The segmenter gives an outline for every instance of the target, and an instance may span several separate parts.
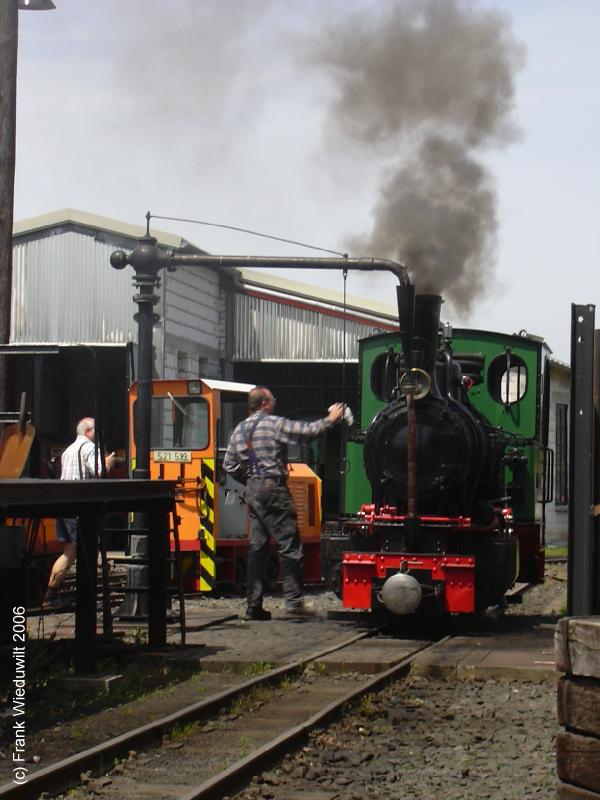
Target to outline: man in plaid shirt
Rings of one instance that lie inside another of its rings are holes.
[[[311,441],[342,419],[345,405],[337,403],[331,407],[327,416],[313,422],[296,421],[274,415],[275,399],[269,389],[258,386],[249,392],[249,416],[239,424],[232,433],[223,464],[225,470],[236,479],[246,484],[245,497],[250,516],[250,539],[248,563],[248,582],[246,620],[269,620],[272,614],[263,608],[263,576],[269,549],[269,542],[271,535],[277,543],[282,562],[284,602],[287,616],[294,617],[312,616],[313,611],[304,603],[302,589],[303,552],[297,526],[296,511],[287,484],[288,471],[287,446]]]

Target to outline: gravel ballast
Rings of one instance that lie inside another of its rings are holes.
[[[556,689],[551,685],[514,680],[439,680],[430,676],[414,674],[404,681],[362,701],[343,721],[312,736],[304,750],[286,757],[282,764],[258,777],[239,797],[245,800],[363,800],[380,797],[419,800],[464,798],[504,800],[555,796]],[[319,620],[285,625],[278,617],[283,615],[280,596],[268,597],[265,604],[274,612],[273,623],[233,623],[223,626],[222,636],[234,637],[242,650],[246,632],[261,643],[263,658],[271,658],[269,647],[288,637],[312,641],[317,631],[332,625],[326,614],[340,611],[340,601],[327,591],[308,591],[311,600],[321,615]],[[525,624],[551,626],[564,611],[566,588],[566,565],[549,565],[546,582],[525,593],[522,604],[507,608],[507,616],[523,616]],[[183,694],[189,681],[161,693],[144,698],[87,719],[86,726],[100,740],[119,731],[115,711],[130,715],[129,728],[143,711],[160,713],[168,703],[190,702]],[[242,598],[204,598],[190,602],[221,613],[243,613],[245,603]],[[81,735],[76,736],[77,720],[56,735],[56,729],[46,738],[64,755],[68,730],[74,738],[70,744],[77,750]],[[216,629],[212,628],[197,634],[208,642]],[[42,766],[54,760],[49,748],[40,762]]]
[[[362,702],[354,714],[324,732],[316,733],[303,751],[284,761],[280,768],[257,779],[239,798],[245,800],[260,798],[293,800],[296,796],[318,800],[361,800],[380,797],[408,800],[457,800],[464,798],[503,800],[551,797],[556,783],[554,745],[557,728],[555,717],[555,695],[548,687],[536,684],[488,681],[455,684],[411,677],[405,684],[398,684]]]
[[[496,680],[455,682],[414,676],[365,701],[345,720],[311,737],[309,744],[299,753],[285,759],[279,768],[256,778],[248,789],[236,797],[240,800],[360,800],[379,797],[394,800],[464,800],[524,800],[554,797],[556,787],[555,742],[558,731],[555,688],[546,684]],[[527,591],[521,604],[509,607],[508,616],[542,617],[547,624],[563,614],[566,597],[566,564],[548,564],[545,582]]]

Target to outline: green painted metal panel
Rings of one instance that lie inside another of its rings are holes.
[[[485,357],[483,382],[469,391],[469,397],[474,407],[484,414],[492,425],[527,438],[539,437],[540,422],[541,374],[541,358],[542,342],[519,336],[514,336],[482,331],[454,329],[452,340],[452,349],[455,354],[479,352]],[[506,362],[507,350],[523,361],[527,371],[525,391],[521,399],[508,405],[494,398],[490,389],[492,373],[497,365],[503,366]]]
[[[524,439],[532,440],[532,444],[520,444],[519,448],[528,460],[522,478],[522,491],[515,495],[512,504],[515,519],[523,521],[540,520],[541,508],[538,502],[543,484],[543,450],[540,443],[541,435],[541,406],[543,373],[542,362],[546,347],[541,340],[520,336],[473,330],[453,329],[452,346],[454,354],[479,352],[485,357],[482,383],[470,389],[469,398],[475,408],[485,415],[491,424]],[[521,360],[526,368],[526,388],[519,400],[506,404],[493,390],[493,372],[499,368],[505,372],[507,352]],[[508,468],[505,473],[506,492],[512,478],[512,473]]]
[[[347,462],[348,470],[345,477],[345,512],[348,514],[355,514],[363,504],[370,503],[372,499],[371,487],[366,475],[363,462],[363,447],[362,443],[354,442],[349,442],[347,446]]]
[[[400,350],[400,335],[395,333],[377,335],[360,340],[359,348],[360,414],[358,421],[361,430],[365,430],[379,411],[384,407],[385,403],[377,399],[371,390],[370,379],[371,366],[375,357],[386,350],[389,344],[394,344],[396,350]],[[372,502],[372,494],[370,484],[366,476],[363,460],[363,444],[356,442],[349,442],[347,446],[347,454],[348,470],[345,480],[345,501],[344,505],[346,513],[353,514],[359,510],[360,506]]]
[[[385,403],[379,400],[373,393],[370,380],[371,370],[374,359],[389,347],[393,347],[397,352],[401,352],[401,344],[400,335],[396,333],[378,335],[364,339],[359,342],[359,379],[361,383],[361,402],[360,406],[361,416],[360,424],[362,429],[366,429],[378,412],[384,407]]]

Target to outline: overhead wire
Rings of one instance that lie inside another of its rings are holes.
[[[240,232],[255,236],[298,246],[347,258],[348,254],[298,241],[259,232],[254,230],[226,224],[210,222],[206,221],[152,214],[148,211],[147,220],[156,219],[195,224]]]

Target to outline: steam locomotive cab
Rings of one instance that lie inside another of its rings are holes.
[[[369,425],[355,433],[348,447],[349,470],[346,483],[346,515],[328,527],[322,540],[322,569],[347,608],[371,609],[384,606],[396,614],[439,612],[471,613],[502,602],[517,576],[518,541],[512,516],[510,486],[516,485],[515,472],[531,459],[517,447],[527,443],[490,422],[471,402],[473,388],[485,384],[485,356],[478,352],[454,353],[449,327],[439,341],[440,296],[405,296],[413,287],[399,287],[400,333],[377,338],[377,347],[369,349],[368,339],[361,343],[362,392],[361,421],[375,410]]]

